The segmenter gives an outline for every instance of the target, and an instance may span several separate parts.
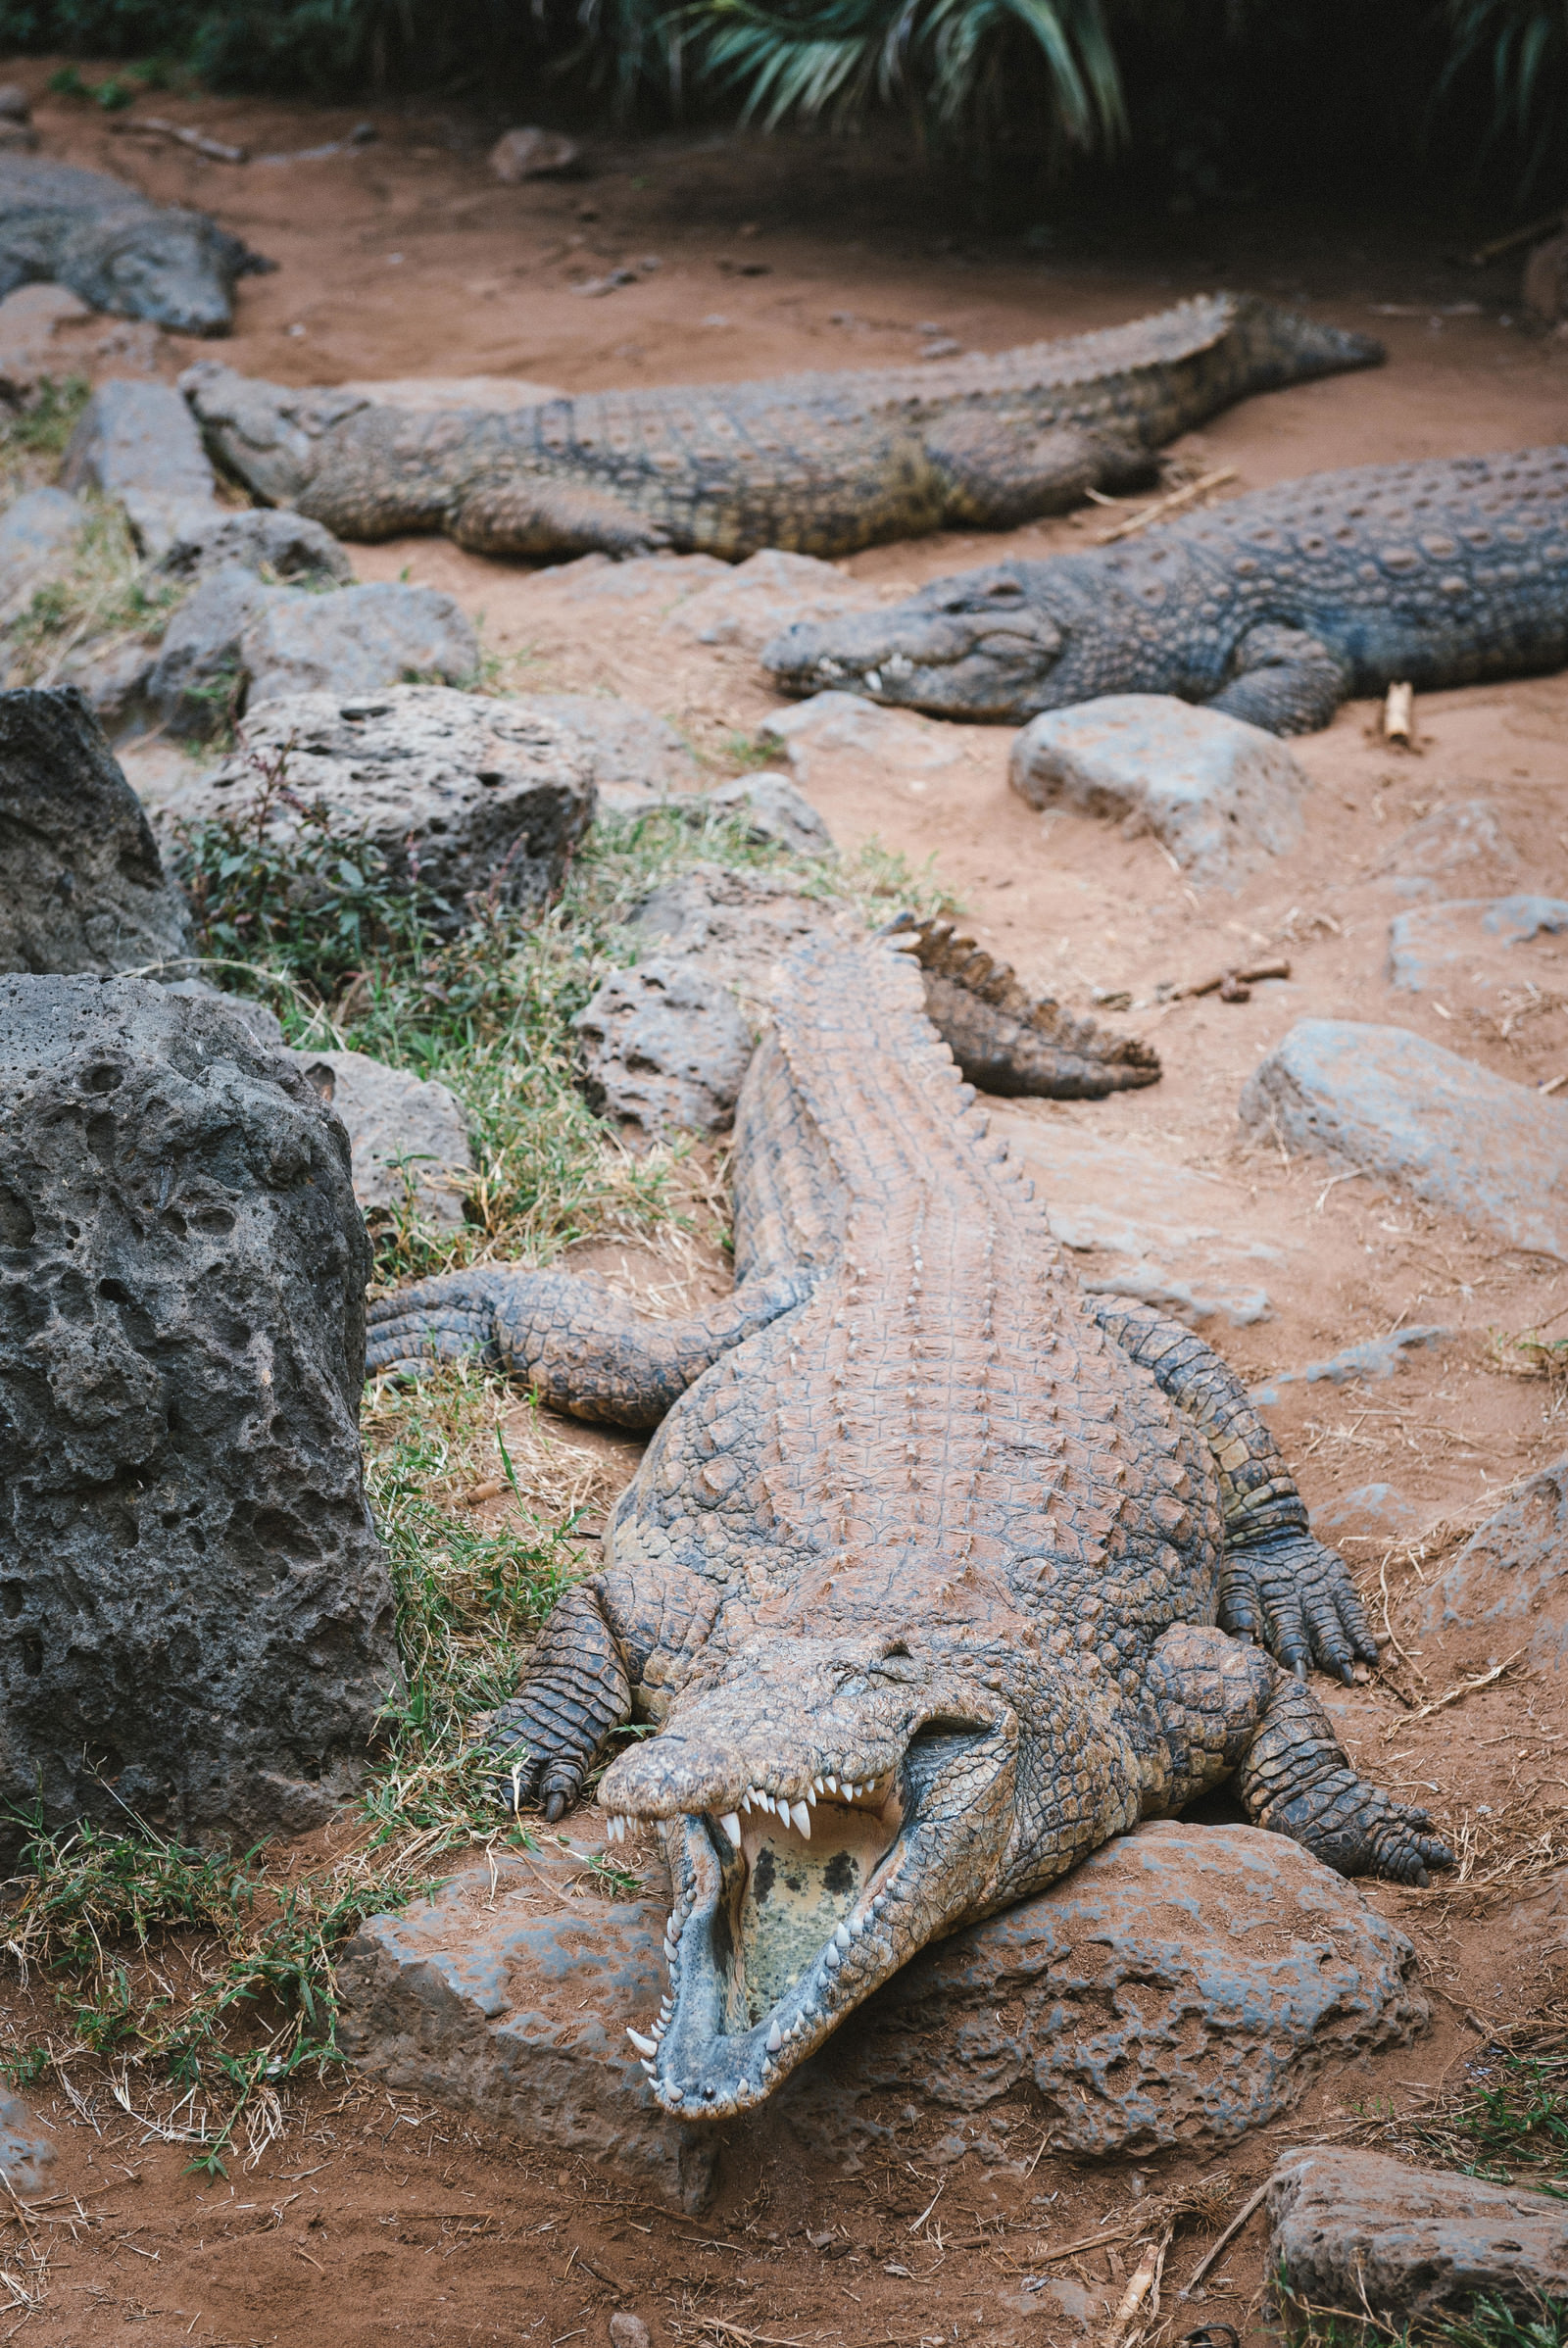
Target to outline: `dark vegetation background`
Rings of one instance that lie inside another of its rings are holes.
[[[984,211],[1026,219],[1046,187],[1156,198],[1179,209],[1241,205],[1276,194],[1366,195],[1391,186],[1449,201],[1480,184],[1497,198],[1554,200],[1568,175],[1568,0],[0,0],[0,50],[129,61],[150,80],[194,78],[215,89],[392,99],[402,92],[468,101],[501,118],[578,127],[752,119],[852,129],[882,113],[910,123],[934,170],[969,179]]]

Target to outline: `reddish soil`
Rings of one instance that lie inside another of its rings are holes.
[[[58,2242],[24,2338],[93,2348],[110,2343],[606,2342],[612,2309],[640,2312],[657,2342],[1064,2343],[1103,2329],[1134,2263],[1138,2200],[1223,2174],[1232,2211],[1284,2145],[1416,2112],[1479,2044],[1478,2026],[1545,2012],[1563,1932],[1547,1863],[1562,1846],[1568,1712],[1559,1688],[1519,1671],[1420,1720],[1411,1715],[1491,1660],[1484,1639],[1459,1638],[1331,1702],[1369,1773],[1429,1804],[1492,1885],[1368,1895],[1418,1942],[1435,2027],[1415,2047],[1320,2081],[1290,2121],[1214,2157],[1076,2172],[1044,2156],[1022,2095],[1003,2164],[813,2175],[795,2157],[728,2177],[718,2204],[696,2223],[637,2204],[601,2174],[362,2084],[310,2087],[261,2161],[217,2186],[182,2175],[184,2151],[149,2136],[100,2083],[89,2114],[39,2096],[61,2127],[53,2188],[80,2205],[41,2197],[33,2230]],[[485,174],[485,133],[442,118],[380,114],[378,142],[331,162],[229,168],[131,140],[80,106],[39,103],[46,148],[211,209],[282,264],[241,289],[239,332],[210,355],[282,380],[501,372],[581,389],[906,358],[928,323],[978,349],[1116,321],[1221,279],[1293,294],[1358,327],[1382,305],[1390,367],[1246,404],[1202,435],[1204,460],[1236,467],[1238,490],[1325,466],[1539,443],[1560,437],[1568,354],[1501,323],[1507,273],[1475,281],[1450,267],[1432,225],[1240,215],[1129,228],[1116,243],[1066,218],[1046,257],[950,232],[904,158],[872,149],[710,137],[599,148],[586,180],[500,189]],[[1313,1508],[1378,1482],[1403,1495],[1426,1557],[1352,1518],[1344,1545],[1375,1593],[1387,1559],[1393,1627],[1407,1650],[1417,1583],[1505,1486],[1564,1450],[1564,1413],[1544,1382],[1508,1373],[1492,1336],[1568,1322],[1564,1267],[1501,1248],[1367,1179],[1329,1185],[1323,1168],[1240,1142],[1235,1101],[1261,1053],[1303,1014],[1396,1021],[1529,1083],[1568,1074],[1568,958],[1547,940],[1521,951],[1515,990],[1392,995],[1385,976],[1395,845],[1408,828],[1467,800],[1492,806],[1507,848],[1443,877],[1455,897],[1519,886],[1568,896],[1568,677],[1427,698],[1415,755],[1383,747],[1364,705],[1297,747],[1316,784],[1302,852],[1229,897],[1188,888],[1157,845],[1068,813],[1044,821],[1005,790],[1005,730],[952,729],[962,756],[933,772],[895,774],[847,758],[812,769],[809,792],[846,848],[875,834],[918,863],[931,855],[982,940],[1068,998],[1126,988],[1168,1071],[1158,1088],[1096,1106],[1017,1108],[1039,1150],[1062,1119],[1222,1178],[1249,1231],[1289,1244],[1268,1318],[1215,1338],[1248,1376],[1302,1364],[1409,1320],[1452,1331],[1385,1384],[1291,1386],[1271,1417]],[[355,552],[362,577],[411,576],[458,594],[521,683],[620,691],[682,723],[717,772],[775,701],[752,656],[672,637],[656,609],[563,601],[548,577],[423,539]],[[140,105],[265,150],[308,147],[348,130],[354,113],[158,96]],[[1001,552],[1082,544],[1093,514],[992,539],[951,537],[868,553],[844,567],[898,589]],[[1178,2236],[1167,2270],[1167,2339],[1210,2319],[1250,2331],[1263,2254],[1254,2223],[1198,2304],[1171,2300],[1213,2228]],[[1235,1006],[1210,998],[1152,1008],[1155,985],[1282,952],[1293,975]],[[662,263],[632,287],[586,299],[573,283],[648,254]],[[1043,2265],[1064,2246],[1127,2222],[1128,2243]],[[48,67],[27,61],[13,74],[40,92]],[[1020,2276],[1045,2273],[1062,2291],[1024,2293]],[[26,2265],[13,2226],[7,2267]]]

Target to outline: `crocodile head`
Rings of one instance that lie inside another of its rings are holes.
[[[245,256],[245,248],[199,214],[171,210],[150,217],[138,214],[108,233],[92,228],[80,230],[76,240],[91,251],[85,279],[93,305],[113,313],[150,321],[172,332],[204,337],[228,334],[233,324],[232,284]]]
[[[796,624],[766,645],[761,659],[785,690],[803,695],[844,690],[879,702],[959,718],[1007,722],[1079,694],[1059,691],[1055,675],[1070,653],[1080,603],[1063,565],[1011,560],[940,579],[898,606],[821,622]]]
[[[1054,1815],[1088,1810],[1071,1770],[1041,1804],[1027,1728],[1017,1640],[943,1627],[902,1636],[786,1637],[743,1648],[675,1698],[659,1735],[619,1756],[601,1784],[613,1842],[634,1821],[660,1821],[675,1893],[664,1944],[671,1989],[659,2016],[633,2036],[661,2104],[685,2118],[723,2118],[760,2102],[871,1992],[929,1941],[1002,1901],[1026,1827],[1031,1851],[1052,1844]],[[1038,1651],[1027,1659],[1033,1691],[1054,1677]],[[1082,1708],[1062,1691],[1056,1725]]]

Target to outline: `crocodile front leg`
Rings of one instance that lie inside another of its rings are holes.
[[[1154,1648],[1164,1765],[1156,1758],[1149,1810],[1173,1810],[1235,1771],[1236,1791],[1255,1824],[1291,1837],[1339,1873],[1425,1885],[1428,1869],[1451,1867],[1452,1856],[1424,1810],[1399,1804],[1354,1772],[1317,1696],[1259,1653],[1202,1626],[1173,1625]]]
[[[794,1267],[753,1277],[706,1312],[664,1322],[648,1320],[590,1277],[523,1269],[464,1271],[421,1282],[370,1305],[368,1312],[367,1375],[416,1377],[437,1360],[476,1352],[529,1388],[541,1401],[569,1414],[641,1429],[656,1426],[677,1398],[719,1356],[806,1299],[811,1275]]]
[[[602,1582],[597,1578],[568,1588],[553,1609],[537,1639],[517,1693],[498,1709],[485,1739],[503,1767],[500,1789],[509,1809],[537,1796],[552,1822],[575,1801],[587,1771],[608,1736],[632,1717],[632,1694],[626,1656],[609,1618]]]
[[[1353,679],[1350,665],[1342,655],[1306,632],[1272,623],[1254,626],[1239,644],[1233,658],[1234,679],[1206,705],[1221,712],[1279,735],[1312,732],[1328,725],[1341,703],[1348,698]]]
[[[1225,1631],[1259,1639],[1301,1678],[1312,1660],[1349,1682],[1355,1661],[1376,1662],[1377,1648],[1345,1561],[1308,1531],[1307,1511],[1283,1457],[1236,1374],[1213,1349],[1181,1323],[1119,1296],[1100,1296],[1086,1299],[1095,1318],[1132,1359],[1152,1371],[1162,1391],[1195,1421],[1205,1438],[1219,1473],[1227,1551],[1220,1591],[1219,1620]]]

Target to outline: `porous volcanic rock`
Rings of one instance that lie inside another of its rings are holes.
[[[1552,1673],[1568,1671],[1568,1458],[1567,1454],[1535,1476],[1480,1527],[1425,1595],[1418,1627],[1423,1638],[1459,1631],[1475,1635],[1471,1643],[1487,1651],[1489,1661],[1500,1661],[1523,1646],[1528,1667]]]
[[[173,539],[161,558],[159,569],[175,578],[198,577],[226,563],[275,580],[329,585],[351,584],[354,575],[347,550],[319,522],[288,510],[258,509],[237,511],[219,509],[213,514],[197,517]]]
[[[0,1530],[0,1795],[8,1806],[41,1801],[46,1822],[139,1817],[175,1834],[253,1836],[318,1825],[356,1784],[382,1699],[399,1684],[388,1570],[367,1507],[357,1428],[369,1248],[351,1187],[344,1130],[302,1074],[217,1001],[172,995],[144,979],[0,978],[0,1470],[8,1499]]]
[[[179,535],[220,514],[216,477],[189,408],[176,390],[162,382],[116,378],[103,383],[90,399],[68,449],[62,470],[62,486],[73,493],[90,487],[121,503],[143,554],[160,557]]]
[[[368,1220],[401,1214],[411,1187],[416,1210],[423,1219],[454,1227],[463,1224],[463,1179],[471,1172],[471,1154],[464,1112],[448,1088],[356,1052],[320,1052],[295,1054],[318,1094],[331,1104],[349,1135],[353,1191]]]
[[[1297,846],[1301,833],[1301,803],[1311,786],[1303,769],[1276,736],[1215,710],[1194,707],[1169,695],[1113,695],[1038,715],[1017,734],[1009,758],[1010,786],[1034,807],[1064,806],[1094,815],[1117,817],[1128,836],[1152,830],[1196,881],[1234,888],[1249,873]]]
[[[678,1129],[703,1133],[728,1128],[754,1047],[752,1032],[733,995],[720,979],[694,961],[661,955],[628,970],[612,970],[573,1022],[578,1035],[585,1089],[594,1107],[619,1125],[626,1140],[645,1145]]]
[[[168,812],[189,822],[222,816],[248,802],[257,787],[257,763],[282,758],[290,791],[305,803],[324,802],[345,837],[368,837],[385,857],[394,888],[416,888],[428,918],[440,927],[459,923],[469,895],[493,893],[500,905],[540,906],[560,888],[568,856],[592,819],[597,799],[588,758],[562,725],[507,701],[433,686],[395,686],[368,695],[301,694],[270,700],[244,719],[235,753],[196,787],[183,788],[164,802]],[[284,834],[297,818],[280,807],[274,820]]]
[[[732,991],[758,1026],[769,1016],[777,972],[791,951],[806,941],[848,930],[853,919],[842,909],[804,895],[789,878],[703,863],[652,892],[635,910],[628,925],[639,940],[655,945],[662,958],[691,958]]]
[[[166,874],[146,815],[116,762],[94,714],[71,687],[0,693],[0,970],[108,974],[175,958],[190,952],[187,907]]]
[[[339,1964],[343,2044],[361,2065],[393,2084],[485,2116],[537,2143],[581,2153],[692,2209],[713,2185],[719,2146],[775,2148],[784,2129],[816,2161],[853,2167],[913,2105],[940,2160],[967,2149],[955,2124],[1025,2088],[1032,2133],[1046,2118],[1054,2150],[1083,2159],[1225,2143],[1290,2110],[1317,2072],[1410,2038],[1427,2021],[1410,1943],[1349,1885],[1288,1839],[1249,1828],[1154,1823],[1109,1844],[1047,1892],[923,1952],[861,2009],[760,2109],[712,2132],[661,2112],[624,2032],[647,2025],[667,1985],[661,1946],[668,1883],[649,1845],[638,1846],[641,1895],[608,1902],[587,1872],[604,1839],[596,1812],[572,1818],[568,1843],[467,1868],[428,1902],[368,1920]]]
[[[1481,2296],[1528,2316],[1544,2300],[1568,2297],[1568,2207],[1525,2185],[1496,2185],[1472,2177],[1420,2171],[1376,2153],[1340,2147],[1321,2147],[1286,2155],[1268,2183],[1270,2242],[1266,2271],[1283,2305],[1356,2313],[1364,2308],[1395,2336],[1443,2315],[1464,2315]]]
[[[1403,1185],[1416,1196],[1513,1247],[1568,1260],[1568,1107],[1401,1028],[1349,1021],[1307,1020],[1294,1026],[1249,1080],[1238,1104],[1243,1125],[1277,1135],[1291,1149],[1325,1153]]]

